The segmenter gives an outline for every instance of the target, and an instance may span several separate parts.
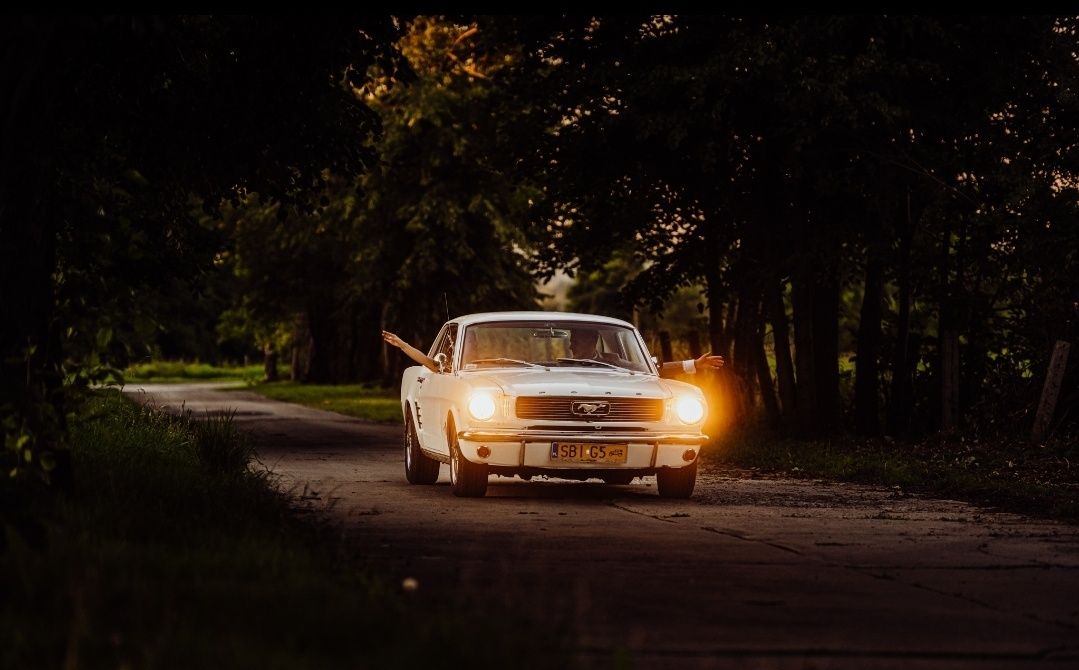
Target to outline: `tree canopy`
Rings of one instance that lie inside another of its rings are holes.
[[[1079,292],[1079,229],[1076,225],[1079,90],[1075,19],[1047,17],[790,16],[36,17],[5,21],[0,176],[0,303],[5,319],[0,400],[7,452],[15,469],[55,470],[71,389],[101,380],[147,349],[206,351],[214,337],[245,338],[252,350],[292,353],[293,374],[310,381],[394,380],[400,360],[384,356],[378,331],[388,327],[423,347],[448,313],[537,306],[537,281],[561,270],[576,276],[575,305],[637,318],[648,331],[676,313],[684,332],[705,321],[710,348],[729,357],[728,380],[741,389],[744,416],[808,435],[848,430],[899,435],[962,427],[966,415],[995,427],[1005,405],[1030,414],[1053,341],[1073,339]]]

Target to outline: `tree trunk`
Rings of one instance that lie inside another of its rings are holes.
[[[773,280],[768,287],[765,295],[768,316],[773,329],[774,344],[779,392],[782,408],[783,421],[791,422],[795,419],[796,399],[796,390],[793,361],[791,355],[788,324],[781,283]]]
[[[362,380],[380,380],[384,372],[383,350],[380,332],[382,308],[378,303],[364,306],[357,320],[356,337],[354,347],[357,370],[355,375]]]
[[[755,299],[753,287],[744,279],[737,292],[739,308],[735,325],[732,367],[742,378],[748,381],[755,373],[755,335],[758,328],[757,323],[759,319],[759,300]]]
[[[813,325],[813,288],[807,272],[801,271],[792,280],[792,296],[795,337],[795,362],[797,374],[796,400],[798,432],[804,436],[813,436],[817,431],[817,408],[815,362],[813,351],[814,330]]]
[[[263,362],[264,366],[264,381],[269,382],[274,382],[279,380],[279,376],[278,365],[279,355],[276,349],[272,343],[269,342],[264,344],[263,352],[264,358]]]
[[[774,427],[779,428],[782,424],[779,405],[775,394],[775,390],[764,346],[764,337],[763,318],[759,318],[758,327],[754,341],[753,351],[757,377],[763,404],[769,424]]]
[[[813,349],[817,402],[817,429],[824,433],[831,433],[838,428],[840,415],[838,349],[839,281],[834,269],[819,277],[813,290]]]
[[[706,274],[705,280],[706,297],[709,314],[708,329],[710,348],[712,352],[718,354],[724,351],[724,340],[723,336],[724,326],[724,307],[721,288],[721,282],[718,267],[712,267]]]
[[[909,194],[907,200],[907,224],[899,227],[899,253],[897,273],[898,305],[896,335],[892,365],[892,375],[890,399],[888,407],[888,431],[890,435],[903,436],[909,434],[913,408],[913,373],[911,359],[910,330],[910,317],[912,294],[911,278],[912,270],[912,246],[915,230]]]
[[[668,362],[673,361],[673,353],[670,334],[669,331],[664,330],[659,332],[660,345],[662,358],[661,362]]]
[[[721,347],[717,352],[725,357],[730,362],[733,358],[733,347],[736,336],[736,329],[738,316],[739,304],[737,297],[733,296],[729,302],[724,320],[720,343]]]
[[[941,429],[945,431],[951,431],[957,428],[959,423],[959,337],[957,332],[951,328],[941,332],[939,344],[941,379]]]
[[[291,340],[290,368],[290,379],[295,382],[300,381],[303,377],[302,367],[305,359],[303,352],[306,341],[306,330],[304,326],[304,321],[302,316],[294,316]]]
[[[700,339],[699,333],[695,330],[693,330],[686,333],[691,358],[696,359],[702,355]]]
[[[855,389],[855,421],[857,434],[873,436],[880,434],[879,381],[879,365],[882,313],[883,279],[883,263],[879,246],[871,241],[867,260],[863,299],[860,316],[857,345]]]
[[[393,375],[394,365],[394,359],[391,351],[392,347],[383,341],[380,341],[379,346],[381,365],[382,363],[382,382],[383,386],[389,387],[400,380]],[[387,330],[389,326],[389,317],[391,301],[387,299],[381,306],[379,318],[379,324],[380,330]]]
[[[739,382],[740,394],[737,400],[740,413],[747,418],[751,417],[756,403],[757,377],[757,363],[756,348],[761,346],[758,341],[760,330],[760,316],[759,299],[752,284],[743,276],[742,284],[738,289],[738,313],[735,330],[732,371]]]
[[[951,431],[958,426],[958,322],[956,292],[961,269],[957,270],[957,281],[953,283],[951,278],[952,268],[952,220],[946,217],[941,239],[939,284],[941,299],[938,308],[938,345],[940,408],[940,428],[945,431]]]
[[[310,336],[310,346],[305,373],[302,379],[305,383],[326,384],[333,383],[332,358],[333,334],[333,326],[331,317],[317,308],[308,311],[308,328]]]

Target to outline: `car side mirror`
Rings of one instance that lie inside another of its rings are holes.
[[[433,359],[436,363],[438,367],[438,371],[441,373],[447,372],[447,366],[448,358],[446,354],[442,352],[436,353]]]

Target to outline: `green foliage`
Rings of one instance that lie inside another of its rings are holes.
[[[319,176],[323,187],[311,194],[310,201],[287,203],[250,193],[236,206],[225,206],[221,224],[232,239],[233,248],[220,259],[230,267],[239,281],[241,302],[221,320],[221,334],[247,335],[260,344],[279,342],[297,317],[316,323],[341,311],[357,296],[353,279],[359,244],[355,214],[356,200],[349,180],[324,172]],[[321,202],[327,203],[316,207],[311,204]]]
[[[825,332],[863,339],[856,308],[831,318],[836,294],[861,285],[871,253],[882,259],[884,292],[893,300],[901,290],[916,297],[908,318],[893,301],[883,316],[883,339],[865,355],[891,364],[903,329],[909,354],[884,382],[913,377],[917,428],[929,431],[938,421],[941,381],[939,331],[950,328],[962,333],[962,405],[980,408],[997,387],[1014,388],[1013,377],[1043,365],[1054,338],[1074,338],[1075,296],[1079,296],[1076,215],[1075,123],[1079,70],[1074,57],[1076,21],[1049,17],[600,17],[568,17],[533,30],[520,19],[506,19],[507,31],[525,43],[532,74],[518,82],[546,99],[547,130],[521,158],[530,178],[546,186],[542,206],[532,210],[549,234],[539,247],[544,267],[580,268],[587,277],[621,253],[639,270],[622,289],[624,302],[660,307],[680,288],[703,282],[707,290],[713,341],[735,341],[733,366],[748,377],[764,327],[759,304],[769,285],[790,283],[808,302],[793,315],[802,331],[816,331],[798,355],[815,358],[815,369],[800,365],[798,385],[815,397],[838,394],[838,371],[830,361],[841,350]],[[882,379],[866,386],[876,393]]]
[[[191,432],[194,438],[194,449],[198,462],[204,469],[224,477],[241,478],[246,475],[248,466],[256,455],[247,435],[238,431],[234,423],[235,410],[228,410],[218,416],[210,415],[198,419],[191,426]]]
[[[507,170],[507,147],[529,110],[508,104],[502,73],[517,57],[512,44],[486,44],[474,29],[437,18],[420,17],[410,24],[397,45],[402,57],[394,69],[372,68],[366,88],[366,98],[382,119],[382,135],[373,143],[381,164],[360,181],[365,195],[363,238],[370,280],[385,298],[384,324],[419,342],[434,335],[448,310],[452,316],[486,309],[535,308],[537,293],[528,270],[529,243],[524,233],[531,201],[538,196],[535,188],[514,178]]]
[[[261,383],[248,388],[269,398],[305,405],[310,407],[339,413],[374,422],[397,424],[403,422],[399,390],[387,389],[356,384],[334,385],[300,384],[293,382],[276,382],[274,383]]]
[[[641,267],[635,263],[631,251],[616,251],[600,268],[579,272],[576,283],[568,290],[569,310],[579,312],[611,316],[636,323],[654,355],[660,355],[659,331],[666,331],[671,335],[675,359],[690,358],[689,339],[691,333],[696,333],[699,343],[707,343],[708,312],[704,307],[704,287],[693,284],[677,289],[663,302],[662,311],[653,311],[645,306],[637,306],[630,290],[631,283],[641,274]]]
[[[511,662],[534,668],[565,664],[558,638],[534,633],[553,628],[516,623],[508,612],[477,612],[489,622],[490,637],[481,647],[472,643],[471,624],[418,598],[411,598],[384,579],[358,569],[332,550],[339,544],[335,529],[316,527],[297,518],[288,495],[275,488],[267,472],[247,467],[237,446],[227,459],[205,456],[208,447],[230,449],[231,424],[226,417],[212,419],[210,428],[135,405],[110,392],[92,401],[87,414],[73,421],[71,435],[79,476],[69,498],[56,498],[36,487],[0,482],[0,498],[6,511],[14,509],[45,522],[0,534],[8,543],[0,559],[0,667],[15,668],[77,666],[165,668],[218,667],[255,668],[395,667],[416,668],[442,663],[496,668]]]
[[[234,332],[248,331],[264,342],[281,337],[271,334],[291,329],[307,360],[298,377],[306,381],[335,382],[381,376],[379,328],[397,330],[421,347],[446,317],[480,310],[535,307],[537,294],[528,270],[527,209],[535,191],[505,173],[505,145],[518,114],[500,94],[499,73],[513,58],[512,49],[484,53],[472,40],[475,32],[443,20],[422,17],[407,25],[397,47],[400,58],[371,68],[365,85],[353,92],[378,114],[382,132],[370,136],[367,146],[379,159],[377,165],[356,180],[324,172],[320,191],[307,203],[289,204],[251,194],[223,218],[236,246],[222,258],[232,267],[241,284],[242,300],[229,318]]]
[[[170,323],[180,331],[186,316],[206,317],[198,304],[208,283],[202,282],[222,241],[207,214],[224,198],[238,199],[247,189],[282,199],[299,199],[326,168],[353,175],[367,160],[362,139],[377,121],[351,93],[351,86],[395,30],[389,17],[342,21],[337,18],[61,16],[27,16],[3,23],[0,36],[7,47],[1,75],[18,93],[5,102],[0,142],[5,148],[0,174],[0,286],[0,311],[6,318],[0,336],[0,417],[30,439],[20,450],[63,452],[67,391],[70,381],[103,382],[102,368],[123,366],[157,337],[159,324]]]
[[[244,295],[239,295],[240,304],[224,310],[219,314],[215,327],[218,343],[241,342],[257,347],[263,354],[268,347],[272,350],[280,352],[290,350],[294,344],[292,324],[282,320],[281,313],[257,315],[244,302]]]
[[[5,23],[6,77],[18,91],[5,115],[0,215],[2,305],[9,326],[0,335],[0,419],[5,427],[4,471],[61,472],[71,390],[107,382],[117,369],[147,354],[217,360],[217,352],[281,354],[292,346],[298,379],[322,383],[393,377],[400,357],[384,358],[378,330],[387,327],[423,347],[447,314],[537,306],[533,279],[561,269],[583,278],[574,300],[583,309],[636,317],[647,331],[662,312],[675,336],[703,328],[759,398],[773,393],[767,372],[752,380],[767,328],[766,299],[777,285],[791,296],[796,331],[805,335],[796,383],[803,408],[841,396],[838,355],[866,342],[867,396],[902,410],[896,430],[931,430],[940,423],[941,332],[960,333],[961,407],[987,423],[1013,404],[1032,409],[1052,341],[1073,338],[1079,282],[1077,207],[1079,68],[1075,61],[1076,19],[1045,17],[767,17],[625,16],[446,17],[26,17]],[[873,266],[883,287],[884,313],[861,322],[859,303]]]
[[[155,383],[185,381],[228,381],[237,380],[254,381],[262,378],[263,370],[262,365],[234,366],[217,366],[206,363],[179,361],[152,361],[127,367],[123,372],[124,382],[148,382]]]

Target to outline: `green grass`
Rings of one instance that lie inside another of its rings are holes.
[[[275,488],[268,474],[247,467],[251,451],[226,416],[201,427],[145,409],[110,393],[99,397],[72,426],[75,487],[65,495],[24,480],[0,479],[0,668],[363,668],[559,666],[564,663],[558,642],[504,611],[457,613],[434,609],[419,592],[411,593],[353,566],[335,528],[298,519],[288,496]],[[477,637],[476,620],[485,622]]]
[[[957,498],[1018,512],[1079,521],[1079,447],[1074,440],[1063,439],[1045,446],[1037,446],[1018,439],[998,438],[987,440],[964,436],[938,436],[910,443],[881,439],[868,440],[851,438],[811,441],[772,436],[765,433],[745,431],[718,441],[709,448],[710,461],[801,477],[822,478],[899,487],[908,491]]]
[[[396,390],[366,387],[358,384],[330,385],[303,384],[290,381],[262,383],[251,386],[246,389],[271,398],[335,412],[379,423],[402,424],[402,415],[400,397]]]
[[[153,361],[129,367],[122,373],[126,382],[170,383],[200,381],[248,381],[253,382],[262,379],[264,372],[262,364],[242,366],[216,366],[205,363],[178,361]],[[287,375],[287,366],[282,373]]]

